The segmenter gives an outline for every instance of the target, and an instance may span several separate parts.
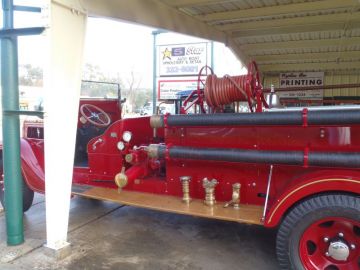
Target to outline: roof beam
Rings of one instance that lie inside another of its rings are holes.
[[[338,52],[326,52],[314,53],[280,54],[262,55],[254,56],[250,57],[254,59],[259,63],[264,62],[277,61],[281,61],[304,60],[335,60],[339,59],[342,60],[346,60],[348,61],[354,59],[359,59],[360,61],[360,51],[342,51]]]
[[[270,62],[277,61],[282,61],[317,60],[331,60],[336,61],[337,59],[345,61],[353,60],[354,59],[359,59],[360,61],[360,51],[340,51],[336,52],[329,52],[311,53],[289,54],[281,54],[263,55],[253,56],[252,58],[258,63]]]
[[[336,63],[338,62],[318,63],[312,63],[290,64],[279,64],[259,65],[260,70],[265,73],[277,72],[282,71],[316,71],[339,70],[351,70],[356,69],[360,70],[360,61],[354,61],[352,62],[342,62]]]
[[[282,5],[270,6],[264,7],[247,9],[232,11],[211,13],[211,14],[200,15],[196,16],[197,19],[208,22],[213,21],[221,21],[232,20],[242,18],[249,18],[270,16],[293,13],[310,12],[341,8],[350,7],[348,8],[354,7],[360,5],[359,0],[323,0],[321,1],[297,3]]]
[[[165,29],[176,32],[225,43],[227,39],[226,34],[185,14],[158,1],[154,0],[109,0],[105,1],[101,0],[83,0],[82,3],[90,15],[105,17],[136,23],[153,27]]]
[[[247,29],[247,30],[260,29],[265,29],[288,26],[286,27],[295,26],[303,26],[320,24],[343,23],[347,22],[351,15],[350,21],[356,20],[359,21],[360,19],[360,12],[351,13],[343,13],[322,15],[310,16],[306,16],[290,18],[286,18],[267,20],[255,21],[236,23],[232,23],[220,25],[216,25],[216,28],[221,31],[233,31]]]
[[[196,6],[209,5],[213,4],[217,4],[227,2],[232,2],[235,0],[165,0],[162,1],[168,5],[178,8],[182,8]]]
[[[336,23],[322,24],[316,24],[289,26],[269,28],[256,29],[244,30],[237,31],[232,33],[232,36],[236,38],[241,37],[248,37],[268,35],[277,35],[297,33],[317,32],[332,31],[340,31],[345,29],[345,22],[334,22]],[[360,27],[360,17],[356,22],[349,23],[346,27],[347,30]]]
[[[327,46],[340,46],[340,47],[352,45],[360,44],[360,37],[351,37],[345,38],[346,37],[342,38],[331,39],[309,40],[290,41],[276,42],[271,42],[259,43],[239,45],[241,50],[251,54],[256,54],[253,52],[259,51],[263,51],[275,49],[294,49],[313,48],[317,48]]]

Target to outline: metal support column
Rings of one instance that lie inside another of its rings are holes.
[[[214,66],[215,68],[214,59],[214,41],[211,41],[210,45],[211,43],[211,68],[215,73]]]
[[[155,116],[156,112],[156,100],[157,102],[156,93],[156,85],[157,69],[157,52],[156,41],[156,37],[158,33],[157,31],[154,31],[152,32],[153,36],[153,94],[152,100],[153,104],[153,113]]]
[[[23,216],[22,181],[20,159],[20,130],[19,115],[7,112],[19,110],[18,72],[17,36],[10,36],[1,39],[1,75],[2,97],[2,107],[3,111],[2,115],[3,145],[4,178],[5,194],[5,208],[7,235],[7,241],[8,245],[17,245],[24,242],[23,225]],[[2,0],[3,16],[3,26],[4,30],[13,28],[13,0]]]
[[[157,106],[157,84],[156,85],[157,79],[156,81],[157,77],[157,50],[156,39],[157,35],[163,33],[168,33],[166,32],[168,31],[159,29],[152,32],[153,38],[153,99],[152,97],[153,105],[153,114],[156,114]]]

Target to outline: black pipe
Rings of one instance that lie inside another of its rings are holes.
[[[307,121],[309,125],[327,125],[344,124],[348,125],[355,124],[360,124],[360,110],[322,110],[324,111],[318,110],[320,111],[309,111],[308,114],[308,119]]]
[[[360,153],[348,152],[313,152],[315,153],[310,153],[309,156],[308,162],[309,166],[332,167],[337,167],[356,168],[360,168]]]
[[[197,148],[189,147],[171,146],[168,151],[169,158],[176,159],[204,160],[213,161],[235,162],[248,163],[276,164],[304,166],[304,151],[273,151],[257,150],[237,149],[215,148]],[[334,152],[310,152],[308,155],[308,166],[333,167],[360,168],[360,153]],[[158,152],[158,157],[163,158],[167,155],[165,146],[159,145]]]
[[[350,110],[326,110],[308,111],[305,116],[302,111],[290,111],[286,112],[282,111],[278,112],[268,112],[248,114],[237,113],[229,114],[205,114],[183,115],[170,115],[166,116],[166,121],[164,116],[157,116],[151,120],[151,127],[162,127],[167,126],[171,127],[188,126],[264,126],[305,125],[343,125],[360,124],[360,109],[352,109]]]

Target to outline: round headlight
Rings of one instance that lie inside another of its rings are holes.
[[[123,141],[119,141],[117,144],[117,148],[121,151],[125,149],[125,145]]]
[[[130,131],[126,131],[124,132],[122,137],[125,142],[129,142],[130,141],[132,137],[132,133]]]

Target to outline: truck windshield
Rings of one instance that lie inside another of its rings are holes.
[[[109,82],[97,81],[84,80],[82,81],[81,90],[81,98],[100,99],[120,99],[120,84],[118,83]]]

